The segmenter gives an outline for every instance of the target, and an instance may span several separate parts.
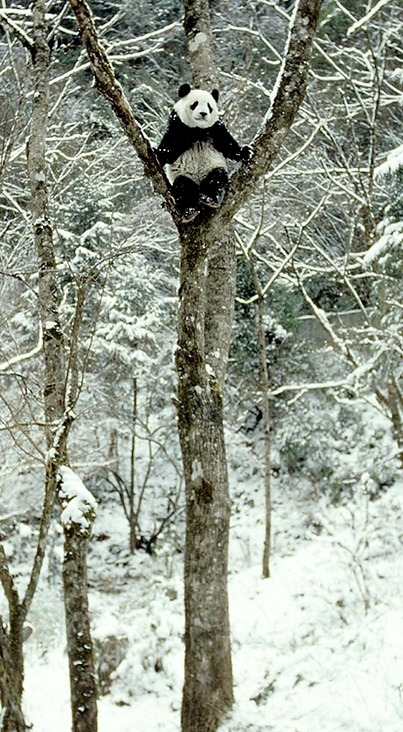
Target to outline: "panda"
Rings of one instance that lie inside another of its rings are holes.
[[[183,223],[189,223],[199,214],[202,206],[214,209],[221,205],[227,192],[229,183],[226,159],[242,162],[247,162],[252,157],[252,150],[249,146],[240,147],[219,118],[218,104],[219,92],[215,89],[210,93],[201,89],[192,89],[189,84],[182,84],[179,89],[177,101],[169,117],[167,129],[156,151],[161,166],[167,165],[167,174],[172,187],[172,192]]]

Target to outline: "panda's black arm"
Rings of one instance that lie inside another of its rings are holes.
[[[181,121],[176,113],[172,112],[170,115],[167,128],[155,152],[161,165],[170,164],[174,163],[186,150],[190,148],[192,142],[186,132],[186,127]]]
[[[251,155],[251,150],[248,146],[241,147],[227,129],[222,121],[217,121],[210,130],[215,148],[227,158],[236,161],[245,161],[249,159]]]

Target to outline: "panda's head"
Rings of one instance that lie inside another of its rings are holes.
[[[189,127],[206,129],[210,127],[218,121],[219,117],[219,113],[217,105],[219,94],[215,88],[211,93],[200,89],[191,89],[190,84],[183,84],[179,89],[178,95],[179,99],[173,107],[182,122]]]

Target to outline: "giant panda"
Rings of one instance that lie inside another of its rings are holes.
[[[226,159],[246,162],[251,158],[252,150],[249,146],[240,147],[219,118],[218,103],[219,92],[215,89],[210,93],[201,89],[191,89],[190,84],[182,84],[179,89],[178,98],[169,117],[167,129],[156,151],[160,163],[167,166],[167,174],[172,187],[172,192],[183,223],[191,222],[200,212],[201,207],[218,208],[222,203],[227,192],[229,182]]]

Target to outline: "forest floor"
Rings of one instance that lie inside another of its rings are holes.
[[[273,484],[273,544],[270,579],[261,579],[261,554],[263,538],[263,482],[246,447],[233,444],[230,465],[234,494],[229,579],[234,675],[236,704],[219,731],[224,732],[399,732],[403,726],[403,481],[394,484],[374,500],[369,497],[364,480],[356,489],[353,503],[337,506],[274,479]],[[151,557],[140,551],[132,558],[122,546],[127,530],[117,506],[111,511],[101,505],[92,541],[90,579],[94,639],[98,649],[103,691],[99,704],[99,732],[177,732],[180,728],[180,705],[183,660],[182,555],[172,551],[172,537]],[[60,586],[44,578],[30,618],[34,631],[26,645],[27,656],[25,710],[36,732],[70,731],[67,665]]]

